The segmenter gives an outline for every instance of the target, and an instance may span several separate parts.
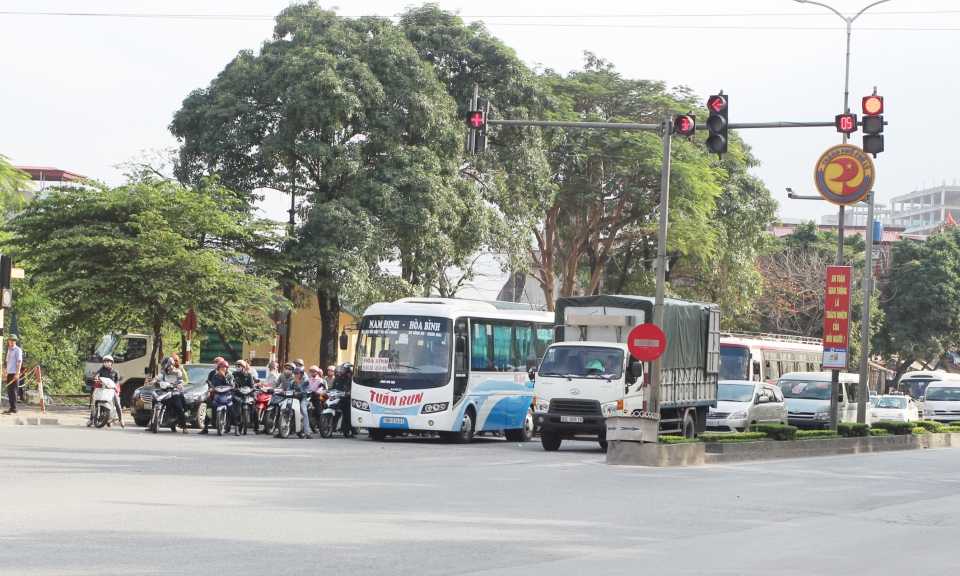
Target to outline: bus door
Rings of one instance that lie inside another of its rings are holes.
[[[469,381],[469,373],[470,367],[469,356],[470,352],[469,331],[469,327],[466,318],[460,318],[455,321],[454,336],[454,348],[455,352],[454,365],[454,371],[453,404],[457,404],[461,400],[467,389]]]

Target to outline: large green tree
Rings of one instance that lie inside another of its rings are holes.
[[[84,187],[53,188],[45,198],[32,202],[5,226],[11,237],[2,244],[27,271],[31,282],[44,292],[57,309],[51,327],[91,334],[122,328],[146,329],[155,335],[154,362],[162,351],[162,336],[165,330],[178,325],[192,305],[202,326],[218,329],[224,336],[258,342],[270,336],[266,312],[273,309],[272,281],[245,272],[244,265],[252,259],[239,248],[251,243],[251,236],[265,228],[245,211],[229,209],[233,196],[209,181],[187,189],[169,181],[142,176],[121,187],[112,188],[92,183]]]
[[[315,287],[322,326],[320,360],[325,364],[335,359],[341,300],[345,296],[368,293],[382,277],[381,263],[398,262],[402,284],[409,293],[426,293],[438,274],[437,262],[461,267],[487,238],[492,215],[475,188],[460,175],[462,124],[456,119],[456,105],[408,39],[390,20],[372,17],[344,19],[312,2],[287,8],[278,16],[273,38],[256,54],[243,51],[206,88],[192,93],[175,116],[170,130],[181,141],[179,177],[188,182],[213,173],[220,176],[227,187],[252,195],[257,188],[271,188],[302,196],[305,200],[294,253],[301,258],[300,279]]]

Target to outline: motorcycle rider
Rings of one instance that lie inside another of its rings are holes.
[[[283,373],[279,376],[277,384],[282,389],[286,389],[293,380],[294,378],[294,371],[295,367],[293,363],[288,362],[284,365],[284,369]]]
[[[278,370],[278,363],[275,361],[270,361],[268,367],[265,379],[266,384],[276,387],[280,374]]]
[[[106,378],[110,379],[119,385],[121,376],[118,371],[113,368],[113,357],[109,355],[103,357],[101,367],[95,375],[95,377]],[[125,427],[122,418],[122,410],[119,399],[119,389],[114,396],[114,408],[116,411],[119,425],[123,428]],[[87,423],[88,427],[92,426],[95,415],[96,403],[91,401],[91,416]]]
[[[172,396],[170,401],[170,405],[174,411],[177,418],[177,423],[182,429],[184,434],[188,434],[185,417],[184,405],[182,392],[184,383],[182,373],[176,368],[173,359],[169,356],[165,356],[161,362],[161,372],[146,384],[151,385],[161,382],[174,383],[176,391]],[[172,429],[176,432],[176,426]]]
[[[242,358],[235,363],[236,368],[232,375],[234,383],[236,389],[246,386],[254,389],[258,380],[253,372],[250,371],[250,367]],[[242,406],[240,402],[234,401],[234,420],[239,426],[241,415]],[[253,418],[253,426],[255,434],[259,434],[257,418]]]
[[[356,437],[356,433],[351,424],[351,394],[353,370],[353,365],[347,361],[340,366],[331,388],[344,392],[345,396],[344,400],[340,402],[341,408],[343,412],[343,420],[341,430],[346,437]]]
[[[296,367],[293,371],[293,379],[286,385],[285,390],[292,390],[300,393],[300,407],[302,422],[302,429],[299,434],[301,438],[312,439],[309,416],[309,386],[307,381],[304,377],[304,371]]]
[[[215,388],[221,386],[228,386],[233,388],[234,384],[232,376],[229,372],[229,363],[225,360],[221,358],[217,365],[214,373],[208,380],[213,399],[210,405],[212,409],[212,414],[215,415],[217,406]],[[228,420],[226,429],[229,430],[233,425],[233,410],[227,409]],[[199,434],[208,434],[209,422],[207,418],[203,429]],[[239,431],[235,430],[235,435],[239,435]]]
[[[319,422],[322,411],[322,404],[321,395],[326,389],[327,383],[321,375],[321,372],[318,366],[314,365],[308,369],[309,375],[307,382],[309,386],[311,401],[317,423]]]

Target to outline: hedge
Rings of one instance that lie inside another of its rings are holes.
[[[872,436],[887,436],[891,435],[889,431],[879,428],[871,428],[868,433]]]
[[[944,426],[940,429],[942,433],[960,433],[960,426]]]
[[[934,421],[921,420],[913,422],[914,425],[925,428],[928,431],[932,433],[941,433],[943,426],[941,423]]]
[[[838,423],[837,431],[839,435],[846,438],[857,437],[865,437],[869,436],[870,426],[866,424],[856,423],[850,423],[845,422],[841,423]]]
[[[718,443],[730,443],[747,442],[760,441],[769,439],[765,433],[761,432],[742,432],[744,433],[724,434],[702,434],[698,437],[701,442]]]
[[[915,427],[914,422],[888,421],[879,421],[872,424],[873,428],[885,429],[892,434],[897,435],[908,435],[912,434]]]
[[[912,433],[918,435],[926,434],[930,434],[930,432],[927,428],[920,426],[916,426],[918,427],[914,427]]]
[[[695,438],[691,439],[688,439],[682,436],[659,436],[659,444],[672,444],[695,443],[699,440]]]
[[[761,432],[773,440],[780,441],[794,441],[798,428],[793,426],[778,424],[755,424],[749,427],[751,432]]]
[[[840,436],[836,432],[828,430],[801,430],[796,433],[796,440],[829,438],[839,438]]]

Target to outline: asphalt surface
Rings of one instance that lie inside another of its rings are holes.
[[[0,574],[392,574],[847,574],[955,574],[960,563],[957,535],[960,518],[960,449],[951,449],[664,469],[607,466],[597,444],[566,442],[558,453],[545,453],[537,442],[522,444],[484,438],[464,447],[426,439],[387,440],[239,438],[143,432],[139,429],[11,426],[0,429],[0,483],[5,497],[0,518]]]

